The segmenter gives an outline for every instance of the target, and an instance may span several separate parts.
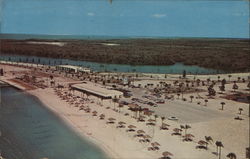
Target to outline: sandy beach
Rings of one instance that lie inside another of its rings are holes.
[[[66,87],[59,89],[50,86],[43,89],[38,87],[32,88],[13,80],[14,78],[31,71],[31,69],[16,66],[6,65],[0,65],[4,69],[5,73],[0,79],[25,91],[39,98],[43,104],[61,118],[66,124],[80,135],[102,148],[108,155],[111,159],[157,159],[161,157],[163,152],[167,151],[172,153],[171,158],[178,159],[216,159],[219,157],[213,153],[216,151],[215,141],[221,141],[225,147],[222,150],[222,158],[226,158],[227,154],[231,152],[235,153],[239,159],[245,159],[246,147],[249,147],[249,119],[248,115],[249,103],[240,102],[226,99],[221,97],[233,92],[232,88],[233,82],[226,84],[226,90],[224,94],[217,93],[212,99],[208,98],[206,85],[198,87],[205,91],[184,93],[184,97],[188,100],[184,101],[174,94],[174,100],[165,100],[165,104],[160,104],[156,107],[152,107],[142,103],[140,107],[152,109],[156,114],[150,116],[144,115],[144,120],[155,119],[155,125],[147,125],[146,122],[139,122],[133,117],[134,113],[129,110],[127,106],[118,109],[118,104],[109,99],[103,100],[91,95],[87,96],[76,91],[70,92],[75,97],[74,105],[61,99],[57,92],[69,92],[69,90],[66,86],[71,83],[80,83],[81,80],[71,78],[49,72],[44,73],[49,75],[42,77],[46,86],[46,80],[49,81],[48,76],[53,74],[56,84],[60,84]],[[145,74],[134,81],[133,86],[141,85],[141,88],[133,88],[123,87],[130,90],[134,95],[130,98],[122,97],[120,100],[132,103],[132,98],[140,98],[147,93],[147,89],[141,89],[149,83],[155,83],[155,85],[161,81],[171,83],[176,80],[178,80],[180,75],[168,75],[168,78],[164,78],[165,75],[153,75],[159,77],[151,79],[146,79],[149,74]],[[186,130],[188,133],[193,135],[191,142],[184,142],[182,137],[177,135],[173,135],[173,129],[178,128],[186,123],[192,127]],[[200,140],[205,140],[203,136],[211,136],[214,142],[208,143],[208,150],[196,148]],[[209,78],[212,80],[217,80],[219,76],[228,80],[228,74],[223,74],[219,75],[197,75],[195,79],[205,80]],[[150,136],[150,142],[140,142],[141,137],[135,137],[137,130],[143,130],[145,134]],[[237,74],[231,74],[230,81],[237,81],[238,77],[247,79],[250,73],[239,73]],[[241,82],[237,83],[238,87],[237,92],[250,93],[246,86],[248,82]],[[160,117],[165,117],[164,123],[168,124],[168,130],[161,130],[162,121]],[[153,142],[159,143],[159,150],[149,150]],[[82,110],[75,103],[78,102],[86,108],[91,109],[90,113]],[[126,123],[124,128],[117,128],[119,121]],[[179,121],[167,120],[171,116],[179,117]],[[114,124],[107,124],[108,118],[114,118]],[[135,131],[127,131],[130,124],[134,126]],[[99,114],[105,114],[105,119],[100,121]],[[203,98],[195,98],[190,102],[190,96],[198,96]],[[225,103],[224,110],[221,110],[221,102]],[[240,116],[243,120],[234,120],[236,116]],[[96,85],[96,83],[87,81],[89,85]],[[187,79],[193,79],[193,76],[188,74]],[[239,107],[244,111],[239,115]],[[88,99],[81,103],[79,99]],[[219,88],[215,87],[216,92],[220,92]],[[97,115],[93,116],[93,111],[96,111]],[[203,103],[206,98],[208,103]]]

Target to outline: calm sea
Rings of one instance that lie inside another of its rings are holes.
[[[56,116],[51,112],[35,97],[24,92],[8,86],[0,87],[1,93],[0,104],[0,149],[2,156],[8,159],[40,159],[44,157],[51,159],[107,159],[107,155],[97,147],[91,143],[85,140],[68,127]]]

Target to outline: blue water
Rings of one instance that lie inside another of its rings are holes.
[[[0,148],[2,155],[8,159],[40,159],[44,157],[51,159],[106,159],[107,155],[102,152],[99,148],[85,140],[79,136],[62,122],[62,121],[46,108],[43,105],[37,98],[12,87],[1,87],[0,123],[1,136],[0,139]]]
[[[179,74],[183,73],[184,69],[188,74],[209,74],[224,73],[224,71],[217,70],[204,68],[203,67],[195,66],[184,65],[181,63],[177,63],[173,65],[168,66],[146,65],[137,65],[115,64],[109,64],[94,62],[80,61],[64,59],[58,59],[39,57],[31,56],[9,55],[0,55],[0,60],[12,61],[19,62],[27,62],[44,64],[49,65],[55,65],[66,64],[79,66],[88,67],[95,71],[99,71],[102,72],[106,71],[115,72],[133,72],[148,73],[152,73],[173,74]]]

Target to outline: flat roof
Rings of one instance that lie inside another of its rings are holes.
[[[79,67],[78,66],[68,65],[57,65],[58,67],[69,68],[74,69],[78,69]]]
[[[85,67],[78,66],[68,65],[57,65],[57,67],[67,68],[77,70],[82,70],[86,71],[86,70],[90,71],[90,69]]]
[[[71,86],[74,88],[76,88],[80,90],[88,92],[95,95],[107,98],[111,97],[112,98],[118,97],[122,95],[123,95],[123,93],[119,91],[115,90],[112,90],[101,85],[93,83],[88,82],[88,83],[75,84]]]

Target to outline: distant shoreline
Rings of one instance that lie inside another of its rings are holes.
[[[249,39],[199,39],[195,38],[191,39],[182,38],[180,39],[106,39],[99,40],[95,39],[67,40],[49,40],[39,39],[25,40],[1,39],[0,50],[2,54],[22,55],[44,57],[66,59],[113,64],[144,65],[168,66],[177,63],[183,63],[184,65],[204,67],[209,69],[220,70],[228,72],[246,72],[250,70]],[[49,42],[53,43],[57,43],[57,45],[48,44]],[[63,43],[63,45],[59,45],[58,43]]]
[[[193,39],[218,40],[229,40],[233,39],[242,40],[249,40],[250,38],[246,38],[238,37],[240,38],[224,37],[183,37],[175,36],[177,37],[153,36],[119,36],[99,35],[71,35],[69,34],[63,35],[35,34],[20,34],[4,33],[0,33],[0,39],[7,40],[7,39],[18,40],[35,40],[33,39],[42,40],[89,40],[104,40],[131,39]]]

